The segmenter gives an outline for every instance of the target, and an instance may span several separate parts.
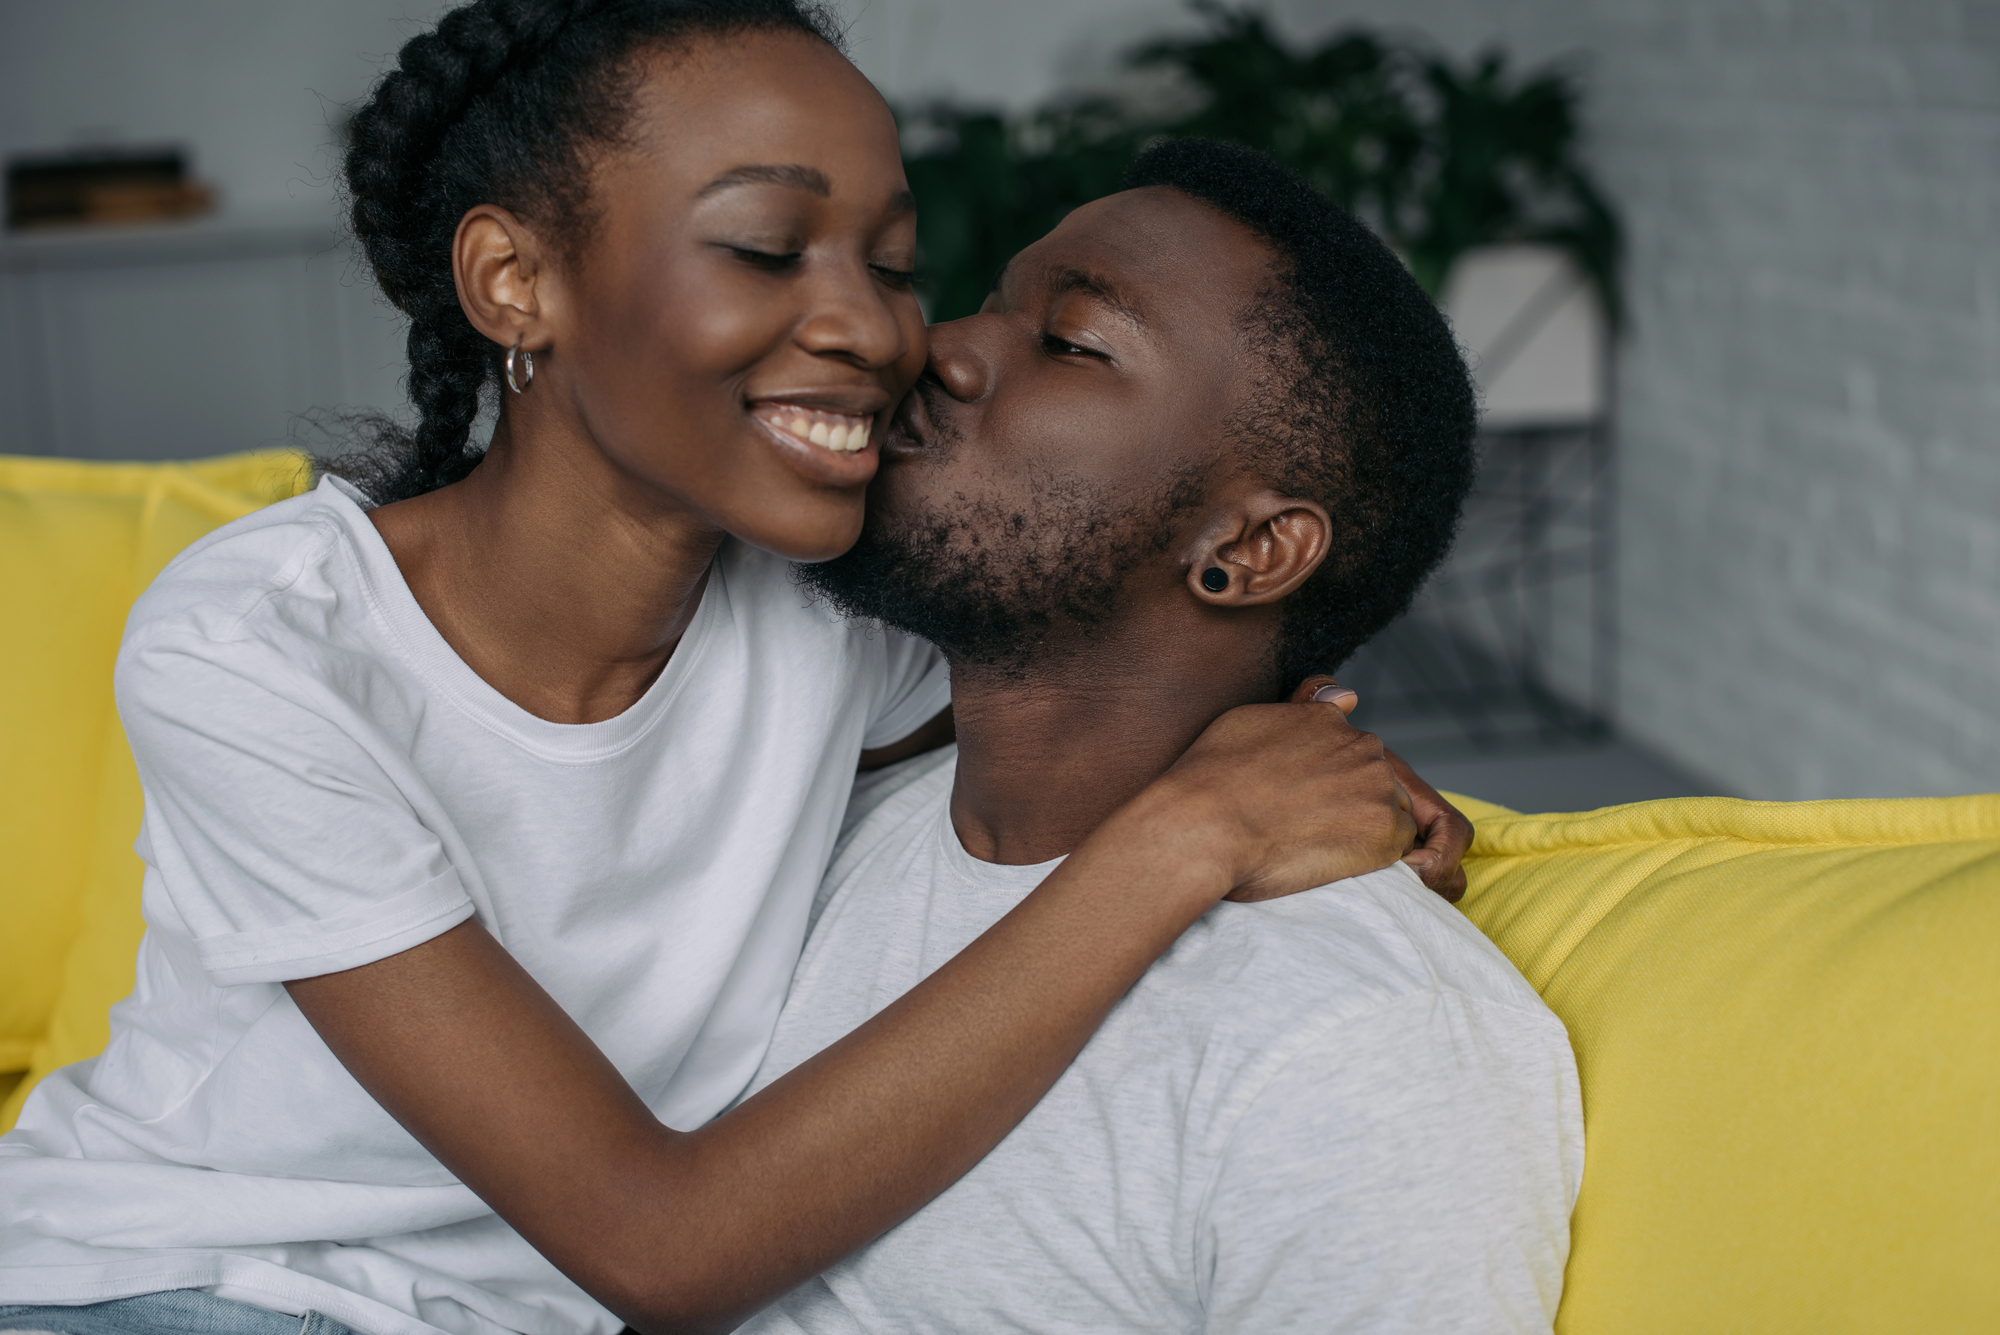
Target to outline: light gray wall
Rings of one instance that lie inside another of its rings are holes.
[[[1735,791],[1771,799],[2000,789],[2000,213],[2000,4],[1969,0],[1278,0],[1289,29],[1317,33],[1351,19],[1428,32],[1458,51],[1497,39],[1526,60],[1577,52],[1590,86],[1591,154],[1630,224],[1632,333],[1620,352],[1622,708],[1632,731]],[[85,132],[191,141],[201,167],[236,205],[324,207],[325,104],[357,96],[427,4],[386,0],[76,0],[63,4],[0,2],[0,151],[56,145]],[[1100,76],[1123,41],[1184,15],[1179,5],[1138,0],[846,0],[858,62],[893,95],[945,92],[1021,105],[1051,89]]]
[[[1121,52],[1166,30],[1199,30],[1200,24],[1181,0],[841,0],[838,7],[849,17],[848,39],[856,62],[893,101],[947,95],[960,100],[1021,109],[1057,93],[1098,82],[1116,69]]]

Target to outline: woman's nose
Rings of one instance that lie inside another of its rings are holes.
[[[841,276],[822,285],[813,313],[799,326],[796,337],[799,344],[814,355],[834,356],[871,369],[894,364],[909,354],[914,328],[907,328],[873,276],[864,270],[862,274]]]

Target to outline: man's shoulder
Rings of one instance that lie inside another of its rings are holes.
[[[857,775],[847,808],[834,861],[836,866],[850,849],[858,852],[873,846],[914,820],[933,817],[941,803],[949,800],[957,757],[957,745],[951,743],[911,758]]]
[[[1525,1024],[1560,1024],[1516,969],[1463,915],[1428,889],[1406,865],[1398,865],[1285,898],[1249,904],[1219,903],[1153,970],[1146,990],[1171,992],[1178,1006],[1204,1006],[1248,1020],[1247,1032],[1263,1031],[1265,1043],[1278,1029],[1304,1032],[1355,1021],[1409,999],[1450,995],[1477,1006],[1518,1012]]]
[[[1190,1118],[1212,1158],[1195,1236],[1211,1322],[1231,1328],[1313,1328],[1331,1311],[1374,1312],[1351,1324],[1396,1329],[1549,1329],[1568,1247],[1567,1223],[1583,1170],[1583,1123],[1575,1065],[1563,1026],[1490,943],[1405,869],[1397,868],[1221,916],[1242,969],[1205,1003],[1225,1016],[1201,1040],[1200,1076]]]
[[[1216,908],[1151,971],[1126,1004],[1140,1007],[1152,1042],[1180,1044],[1174,1065],[1200,1074],[1189,1111],[1210,1149],[1226,1141],[1240,1158],[1247,1142],[1285,1142],[1308,1159],[1344,1139],[1369,1140],[1414,1108],[1444,1119],[1435,1130],[1448,1139],[1462,1120],[1487,1118],[1497,1122],[1480,1142],[1513,1164],[1529,1166],[1572,1195],[1582,1133],[1574,1059],[1563,1024],[1510,963],[1471,923],[1400,865],[1283,899]],[[1346,1191],[1351,1167],[1316,1161],[1323,1191]],[[1405,1126],[1397,1144],[1413,1143]]]
[[[949,800],[956,767],[957,746],[949,745],[857,776],[833,853],[810,915],[815,926],[843,889],[860,880],[870,883],[869,904],[879,906],[889,894],[928,894],[928,888],[900,877],[874,877],[866,875],[871,865],[920,838],[933,836],[939,811]]]

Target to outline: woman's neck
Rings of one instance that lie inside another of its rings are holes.
[[[515,448],[503,426],[478,468],[457,484],[370,513],[421,609],[460,658],[500,693],[531,714],[557,723],[591,723],[614,717],[635,704],[663,670],[699,605],[708,571],[724,534],[664,497],[648,494],[595,451]]]

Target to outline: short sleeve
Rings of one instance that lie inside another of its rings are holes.
[[[943,654],[926,641],[891,627],[878,632],[883,636],[886,659],[886,681],[877,706],[871,713],[863,740],[863,749],[880,748],[905,739],[950,704],[949,672]]]
[[[1582,1156],[1580,1101],[1566,1037],[1553,1017],[1448,993],[1409,997],[1333,1030],[1326,1039],[1290,1061],[1261,1091],[1232,1133],[1198,1225],[1197,1246],[1210,1332],[1315,1332],[1550,1331],[1559,1299]]]
[[[389,771],[395,759],[368,739],[365,723],[334,694],[267,644],[210,641],[193,634],[152,636],[125,646],[116,673],[117,702],[146,796],[142,851],[195,943],[200,960],[217,985],[284,981],[348,969],[408,950],[472,916],[473,906],[441,844]]]

